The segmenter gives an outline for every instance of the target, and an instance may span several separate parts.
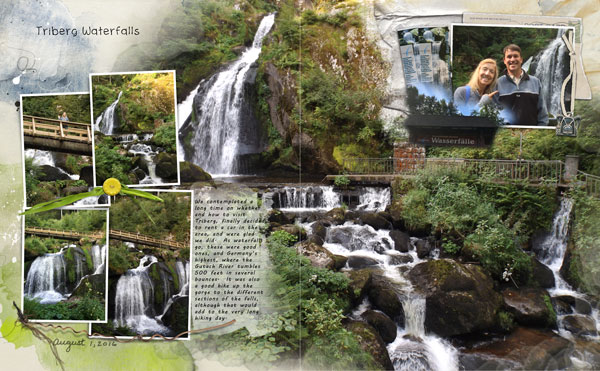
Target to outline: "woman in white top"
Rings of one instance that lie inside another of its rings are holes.
[[[481,61],[475,70],[471,75],[469,82],[464,86],[458,87],[454,93],[454,105],[458,108],[460,112],[467,115],[485,105],[492,103],[492,97],[498,93],[496,89],[496,84],[498,77],[498,69],[495,60],[489,58]]]

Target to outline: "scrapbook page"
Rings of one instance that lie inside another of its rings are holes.
[[[8,369],[363,369],[428,370],[515,369],[595,369],[600,367],[600,281],[597,274],[600,229],[600,113],[597,96],[600,85],[597,23],[600,11],[592,0],[505,1],[501,4],[450,3],[438,1],[137,0],[128,2],[56,0],[32,3],[21,0],[0,4],[1,61],[0,212],[0,351]]]

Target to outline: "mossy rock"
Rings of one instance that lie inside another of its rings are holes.
[[[212,178],[210,174],[206,172],[200,167],[188,161],[183,161],[185,162],[180,162],[180,181],[185,183],[202,182],[212,182]]]
[[[370,325],[364,322],[351,321],[345,324],[346,329],[353,333],[358,341],[361,348],[372,356],[379,369],[388,370],[394,370],[393,364],[388,353],[385,343],[375,329]]]

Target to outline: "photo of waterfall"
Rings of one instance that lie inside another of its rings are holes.
[[[107,225],[108,210],[104,209],[91,210],[79,209],[77,210],[54,210],[25,217],[23,296],[23,311],[31,320],[50,321],[73,321],[106,322],[107,272],[106,265],[108,257],[107,244],[108,246]]]
[[[155,72],[135,73],[90,74],[90,80],[92,95],[92,112],[94,119],[94,132],[96,183],[101,184],[109,177],[118,178],[122,184],[133,185],[166,185],[179,183],[179,164],[177,159],[178,145],[176,129],[175,71],[156,71]]]
[[[94,185],[94,172],[92,156],[92,138],[91,134],[89,94],[58,94],[56,95],[26,95],[22,96],[23,153],[23,159],[25,175],[25,198],[27,207],[56,198],[76,193],[88,192]],[[79,201],[79,205],[92,205],[107,204],[107,197],[89,197]]]
[[[165,203],[141,199],[134,203],[129,197],[117,196],[110,210],[110,229],[112,236],[109,248],[111,257],[108,268],[108,322],[104,324],[93,324],[89,332],[94,336],[120,336],[125,337],[161,335],[167,337],[173,337],[182,334],[179,338],[188,338],[189,322],[190,291],[189,287],[190,267],[190,239],[192,194],[188,191],[166,191],[155,194]]]
[[[470,81],[471,74],[475,71],[480,61],[491,59],[496,61],[497,76],[500,80],[508,72],[504,59],[503,48],[511,44],[516,45],[520,48],[520,67],[528,76],[519,81],[518,86],[511,82],[512,89],[519,92],[524,100],[531,94],[536,98],[520,105],[518,100],[509,101],[507,86],[499,80],[500,87],[492,87],[492,91],[500,89],[500,93],[493,97],[493,103],[470,99],[469,109],[479,111],[482,106],[491,106],[500,110],[499,117],[505,125],[556,126],[556,116],[567,114],[571,106],[573,81],[569,78],[571,57],[566,44],[562,38],[568,31],[573,32],[571,28],[542,28],[519,26],[492,26],[455,24],[452,28],[452,84],[454,89],[464,86]],[[527,117],[527,108],[518,108],[527,106],[536,111]],[[547,118],[537,116],[544,106]],[[474,92],[479,98],[479,92]],[[469,111],[462,114],[469,115]],[[564,104],[565,110],[561,109]]]

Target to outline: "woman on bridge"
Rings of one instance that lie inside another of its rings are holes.
[[[494,59],[487,58],[481,61],[475,70],[471,75],[469,82],[464,86],[458,87],[454,93],[454,104],[461,113],[465,115],[470,115],[473,110],[478,111],[481,107],[492,103],[492,97],[498,93],[496,86],[498,75],[498,68]]]
[[[59,116],[59,120],[64,121],[69,121],[69,119],[65,111],[63,111],[61,116]]]

